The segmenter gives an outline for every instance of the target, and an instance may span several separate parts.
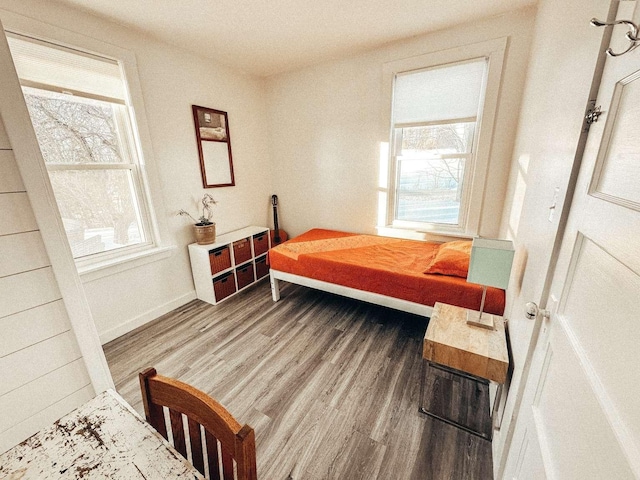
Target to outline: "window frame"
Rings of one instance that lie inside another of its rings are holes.
[[[492,142],[494,125],[497,110],[507,37],[491,40],[394,61],[384,64],[383,69],[383,84],[386,90],[384,111],[388,142],[386,158],[381,154],[380,177],[387,180],[380,182],[378,207],[385,210],[379,212],[378,230],[386,234],[392,233],[401,236],[412,236],[418,233],[428,233],[458,236],[476,236],[479,230]],[[487,58],[487,65],[484,92],[477,118],[470,164],[465,166],[465,175],[460,210],[459,224],[455,225],[396,220],[396,187],[400,176],[394,147],[396,134],[392,116],[393,98],[396,76],[402,74],[479,59]]]
[[[113,105],[113,117],[117,130],[117,137],[120,144],[121,162],[97,163],[45,163],[47,172],[64,171],[93,171],[122,170],[131,172],[130,176],[132,195],[135,200],[133,207],[139,224],[142,229],[141,233],[143,238],[141,242],[112,249],[80,256],[73,258],[77,265],[89,265],[110,259],[118,258],[156,245],[150,235],[151,229],[148,209],[146,203],[139,164],[132,132],[134,128],[128,106],[124,103],[100,99],[100,101]],[[25,82],[23,89],[23,94],[38,95],[38,91],[60,93],[59,89],[54,88],[47,85],[33,86]],[[69,97],[70,102],[79,97],[93,99],[94,95],[83,95],[83,91]],[[30,91],[25,92],[24,87],[28,87]]]
[[[475,122],[473,138],[470,150],[466,152],[439,154],[438,157],[442,159],[453,158],[465,159],[465,163],[463,175],[463,179],[467,179],[471,174],[473,166],[478,135],[476,134],[478,122],[478,116],[439,121],[434,121],[406,124],[392,124],[392,146],[396,146],[396,151],[392,153],[392,161],[395,171],[395,180],[394,187],[400,184],[400,158],[399,151],[401,150],[402,138],[398,131],[406,128],[428,126],[437,126],[450,124]],[[391,211],[392,225],[397,228],[419,230],[426,225],[432,225],[436,228],[459,228],[466,223],[467,211],[462,206],[468,202],[470,191],[469,182],[463,181],[460,206],[459,221],[456,225],[436,222],[419,222],[407,220],[401,220],[397,218],[399,190],[394,188],[393,193],[393,211]]]
[[[74,262],[83,282],[89,282],[171,256],[176,248],[175,245],[163,244],[161,232],[167,231],[166,220],[154,214],[156,209],[163,210],[162,199],[152,195],[152,191],[160,191],[160,184],[152,161],[154,157],[149,129],[138,72],[136,57],[132,51],[74,32],[18,15],[9,14],[3,20],[6,33],[25,36],[116,61],[120,68],[125,88],[127,113],[130,119],[131,128],[123,140],[133,148],[137,161],[134,165],[138,173],[138,207],[146,218],[146,242],[75,259]],[[54,199],[53,192],[49,182],[47,195]]]

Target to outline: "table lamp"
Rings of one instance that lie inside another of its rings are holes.
[[[492,314],[483,314],[487,286],[506,289],[508,285],[514,254],[514,249],[512,241],[495,239],[475,238],[472,243],[471,253],[467,279],[471,283],[483,285],[482,299],[479,312],[468,311],[467,318],[467,324],[494,330],[494,323]]]

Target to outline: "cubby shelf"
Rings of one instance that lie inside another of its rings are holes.
[[[250,226],[245,228],[219,235],[214,243],[206,245],[192,244],[188,246],[193,277],[196,290],[197,298],[215,305],[225,299],[254,284],[268,274],[267,253],[270,246],[269,228],[265,227]]]

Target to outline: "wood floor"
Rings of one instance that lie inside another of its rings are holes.
[[[105,345],[105,353],[119,393],[141,413],[142,409],[137,374],[146,366],[154,366],[160,374],[177,378],[205,391],[226,406],[240,423],[249,423],[256,431],[258,473],[261,480],[315,480],[326,479],[357,480],[492,479],[491,443],[420,413],[421,344],[426,326],[426,319],[282,282],[282,300],[272,303],[267,280],[215,307],[196,300],[135,331]],[[446,397],[455,410],[476,412],[487,420],[486,391],[475,389],[474,393]],[[427,383],[426,397],[437,383],[432,380]],[[474,408],[474,400],[483,407]]]

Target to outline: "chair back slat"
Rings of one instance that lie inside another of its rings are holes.
[[[140,379],[142,394],[143,404],[147,420],[154,428],[159,433],[168,441],[168,437],[163,409],[161,405],[150,402],[151,395],[148,391],[148,384],[142,381],[142,376]]]
[[[200,424],[188,417],[188,423],[190,443],[190,448],[192,456],[192,463],[197,470],[204,475],[205,474],[204,463],[204,458],[202,444],[202,438]]]
[[[184,426],[182,417],[182,413],[170,408],[169,411],[171,428],[173,439],[174,448],[182,455],[187,459],[187,454],[185,438]]]
[[[220,475],[220,465],[218,451],[218,444],[217,440],[209,431],[205,430],[205,440],[206,444],[208,465],[209,471],[209,475],[211,480],[221,480]]]
[[[189,440],[192,464],[204,475],[205,453],[202,449],[201,424],[205,431],[206,457],[210,479],[215,480],[234,480],[234,463],[238,480],[257,480],[255,446],[255,432],[247,425],[241,426],[225,408],[203,392],[177,380],[160,376],[152,367],[139,374],[146,419],[161,433],[165,430],[163,436],[167,437],[162,407],[168,408],[175,449],[187,459],[186,435],[182,415],[186,416],[188,421]],[[221,458],[218,452],[218,441],[220,446]],[[220,477],[220,467],[222,467],[223,477]]]
[[[234,480],[233,458],[226,449],[222,449],[222,458],[223,476],[224,480]]]

